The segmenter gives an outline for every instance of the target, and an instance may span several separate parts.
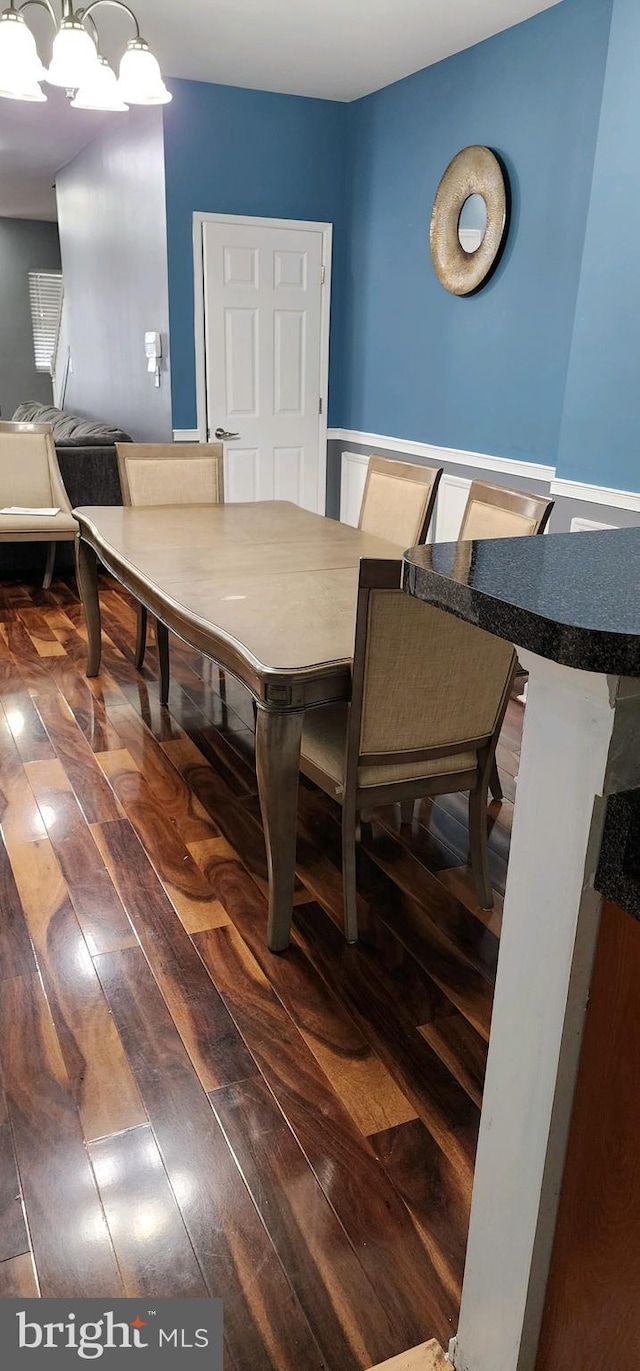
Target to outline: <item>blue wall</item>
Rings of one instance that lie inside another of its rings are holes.
[[[336,370],[331,412],[334,425],[453,447],[555,464],[560,428],[604,80],[612,0],[567,0],[511,30],[349,106],[350,232],[346,318],[337,333],[342,363]],[[463,146],[479,141],[495,148],[508,166],[513,194],[512,232],[501,266],[484,292],[470,299],[453,298],[436,280],[429,257],[429,217],[437,183],[450,158]],[[639,8],[638,0],[617,0],[628,9]],[[634,47],[636,73],[640,47]]]
[[[558,475],[637,492],[640,488],[640,273],[638,265],[640,210],[640,179],[638,145],[640,126],[640,3],[636,0],[614,0],[610,47],[583,260],[559,454]]]
[[[165,109],[165,156],[174,429],[196,427],[192,229],[193,211],[202,211],[332,222],[334,226],[334,300],[339,300],[344,261],[346,124],[348,107],[342,104],[189,81],[170,81],[174,102]],[[337,345],[332,351],[332,372],[338,359]]]
[[[636,271],[640,184],[635,168],[640,109],[640,3],[636,0],[566,0],[525,23],[351,105],[184,81],[172,82],[175,100],[164,112],[166,189],[174,428],[196,427],[193,309],[192,215],[194,210],[332,221],[335,227],[329,422],[332,426],[547,463],[573,479],[640,490],[640,407],[636,399],[640,369],[640,279]],[[429,257],[428,225],[437,182],[452,155],[471,141],[494,146],[507,165],[513,193],[512,228],[502,264],[486,289],[470,300],[448,296],[435,277]]]

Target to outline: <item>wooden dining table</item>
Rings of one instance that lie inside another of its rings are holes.
[[[268,945],[273,952],[285,950],[289,941],[294,892],[300,747],[305,710],[350,697],[359,565],[361,557],[400,559],[402,548],[284,501],[237,504],[139,507],[83,507],[73,510],[80,526],[76,549],[77,577],[88,629],[87,676],[99,675],[101,656],[101,630],[98,579],[99,562],[159,620],[186,642],[240,680],[252,694],[257,704],[256,735],[257,781],[266,842],[269,880]]]

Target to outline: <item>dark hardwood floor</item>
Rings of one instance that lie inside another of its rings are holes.
[[[417,805],[412,825],[401,828],[394,809],[379,812],[358,853],[362,942],[350,949],[342,939],[339,810],[307,782],[301,786],[294,941],[288,953],[277,958],[266,951],[266,866],[253,764],[253,715],[250,697],[228,677],[222,699],[217,668],[173,639],[170,710],[158,707],[154,648],[142,676],[133,668],[134,604],[107,576],[101,584],[105,646],[102,676],[86,681],[84,620],[73,582],[57,578],[50,592],[17,581],[0,583],[0,1265],[0,1295],[222,1295],[229,1366],[240,1371],[360,1371],[435,1336],[445,1348],[457,1319],[523,712],[510,703],[498,755],[506,800],[491,807],[490,850],[496,903],[490,915],[477,907],[469,877],[466,799],[455,795]]]

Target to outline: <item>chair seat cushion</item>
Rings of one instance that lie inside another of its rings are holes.
[[[301,757],[332,778],[336,786],[336,794],[340,794],[344,783],[344,760],[348,710],[347,701],[309,710],[305,713],[301,749]],[[474,750],[432,759],[427,761],[360,766],[357,785],[362,788],[427,777],[460,773],[474,769],[478,763]]]
[[[51,541],[59,539],[74,538],[78,530],[78,525],[75,519],[64,511],[60,511],[57,515],[50,517],[0,514],[0,541]]]

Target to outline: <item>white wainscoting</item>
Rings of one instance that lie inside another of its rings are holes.
[[[444,472],[439,485],[434,519],[432,523],[434,530],[433,542],[455,542],[458,537],[471,483],[469,479],[457,476]]]
[[[178,429],[173,431],[173,438],[174,442],[189,443],[199,443],[199,433],[197,429]]]
[[[472,469],[480,479],[495,480],[496,476],[507,477],[516,475],[522,479],[549,484],[555,475],[555,468],[534,463],[445,448],[365,432],[331,429],[327,432],[329,439],[340,439],[368,447],[370,451],[388,451],[412,458],[425,458],[432,466],[462,466]],[[457,541],[471,482],[470,478],[445,469],[440,482],[435,511],[427,541]],[[342,522],[357,525],[367,472],[368,455],[344,450],[342,454],[341,468],[340,517]]]
[[[428,535],[428,541],[455,541],[459,534],[462,517],[471,483],[469,479],[443,472],[439,487],[435,512]],[[368,456],[345,451],[342,455],[341,468],[340,521],[357,527],[359,518],[368,465]]]
[[[358,523],[366,478],[369,458],[365,455],[348,452],[343,452],[341,462],[340,513],[340,521],[356,527]]]
[[[570,532],[587,532],[607,530],[618,528],[621,526],[580,517],[575,517],[571,519]]]

